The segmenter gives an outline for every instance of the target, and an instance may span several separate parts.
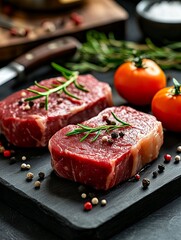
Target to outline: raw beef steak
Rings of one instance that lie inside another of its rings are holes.
[[[0,102],[0,130],[5,136],[9,142],[16,146],[23,147],[43,147],[48,145],[48,141],[53,134],[61,128],[67,125],[83,121],[98,114],[101,111],[107,107],[112,105],[112,96],[111,89],[107,83],[104,83],[97,80],[91,75],[83,75],[78,77],[78,83],[84,85],[89,92],[85,92],[78,90],[72,83],[67,89],[68,91],[77,96],[79,100],[70,97],[64,93],[59,94],[55,93],[49,95],[48,111],[43,104],[45,100],[44,98],[37,99],[32,102],[26,102],[23,100],[35,94],[26,90],[22,90],[15,93]],[[54,78],[42,81],[40,84],[51,88],[53,84],[61,84],[56,80],[64,80],[60,78]],[[30,88],[40,91],[46,91],[34,85]]]
[[[121,123],[115,120],[111,113],[112,112],[120,119],[132,125],[117,129],[111,132],[102,131],[96,141],[92,142],[93,137],[95,137],[96,133],[90,134],[84,141],[80,142],[85,133],[70,136],[66,136],[67,133],[75,129],[80,127],[76,125],[69,125],[63,128],[52,137],[49,142],[49,150],[51,154],[52,162],[52,167],[59,176],[84,184],[91,186],[96,189],[101,189],[106,190],[111,188],[119,183],[124,181],[135,175],[143,166],[157,158],[161,146],[163,142],[163,132],[161,123],[157,121],[154,116],[135,110],[129,107],[122,106],[120,107],[113,107],[105,109],[97,116],[83,122],[84,125],[94,127],[107,124],[108,121],[114,121],[117,125]]]

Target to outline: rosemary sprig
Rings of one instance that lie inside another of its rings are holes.
[[[136,57],[149,58],[155,61],[161,68],[166,69],[170,69],[172,68],[177,69],[181,69],[181,51],[180,53],[181,46],[181,42],[173,43],[162,47],[158,47],[152,43],[150,39],[146,39],[145,44],[139,44],[134,42],[126,41],[116,40],[113,34],[109,34],[107,37],[104,33],[102,33],[95,31],[89,31],[87,34],[87,38],[86,42],[82,44],[82,47],[78,50],[75,58],[73,63],[68,63],[67,66],[74,70],[78,70],[82,72],[86,71],[93,70],[100,72],[105,72],[111,69],[115,69],[121,64],[126,61],[132,61]]]
[[[79,134],[83,133],[87,133],[80,139],[80,142],[84,141],[90,134],[95,133],[96,133],[95,137],[92,138],[91,142],[95,142],[101,133],[101,131],[109,132],[110,131],[121,128],[131,126],[130,124],[125,122],[120,119],[112,112],[111,113],[116,120],[122,124],[115,125],[117,124],[109,124],[96,127],[91,127],[81,124],[76,124],[81,128],[77,128],[67,133],[66,136],[70,136]]]
[[[39,98],[45,98],[45,107],[47,111],[48,109],[48,101],[49,95],[55,93],[59,92],[59,93],[63,92],[67,95],[73,98],[78,99],[80,99],[79,98],[68,91],[67,88],[69,85],[73,83],[76,88],[82,91],[87,92],[89,91],[82,85],[77,82],[77,80],[79,73],[78,71],[71,71],[55,63],[52,63],[52,66],[57,70],[61,72],[65,79],[66,80],[62,82],[58,81],[60,83],[56,85],[52,85],[52,87],[51,88],[41,85],[35,81],[35,85],[41,89],[45,90],[43,91],[39,91],[34,89],[28,88],[27,90],[30,92],[34,93],[35,95],[31,97],[25,99],[25,101],[32,101]]]

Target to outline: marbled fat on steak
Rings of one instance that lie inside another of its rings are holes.
[[[105,109],[97,116],[82,123],[82,124],[93,127],[105,125],[105,116],[107,116],[110,121],[115,121],[111,113],[114,112],[118,118],[132,125],[131,126],[113,130],[118,133],[122,132],[123,134],[113,140],[112,144],[104,140],[103,136],[110,137],[110,133],[102,132],[95,142],[90,142],[96,133],[92,133],[82,142],[79,141],[84,135],[84,133],[71,136],[66,136],[67,133],[79,127],[76,125],[69,125],[63,128],[52,137],[49,142],[49,150],[51,154],[52,166],[56,173],[61,177],[91,186],[96,189],[101,189],[106,190],[111,188],[119,183],[124,181],[135,175],[142,167],[158,157],[159,151],[163,141],[163,131],[161,123],[153,116],[142,112],[137,111],[129,107],[122,106],[120,107],[113,107]]]
[[[94,116],[107,107],[112,105],[112,94],[110,86],[106,83],[100,82],[91,75],[83,75],[78,77],[78,83],[82,84],[89,92],[84,92],[79,90],[72,84],[66,89],[76,96],[81,100],[74,99],[63,93],[59,94],[56,93],[49,95],[48,111],[42,106],[44,102],[44,98],[36,99],[32,107],[28,104],[29,103],[21,100],[31,96],[35,94],[25,90],[18,91],[0,102],[0,130],[5,136],[9,142],[16,146],[23,147],[43,147],[48,145],[48,141],[53,134],[61,128],[69,124],[75,124]],[[57,80],[63,80],[59,77],[41,81],[40,84],[48,87],[52,87],[52,84],[58,84]],[[30,87],[39,91],[46,91],[35,86]]]

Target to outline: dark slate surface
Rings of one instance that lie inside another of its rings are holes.
[[[49,160],[49,155],[46,149],[39,151],[19,149],[19,154],[28,156],[28,161],[32,166],[31,170],[35,175],[36,180],[38,171],[44,171],[47,177],[42,183],[41,190],[35,190],[32,182],[27,183],[25,180],[26,172],[20,171],[20,162],[10,166],[8,160],[0,158],[0,187],[1,191],[0,196],[3,200],[0,205],[0,239],[41,239],[43,235],[43,239],[76,239],[87,238],[88,232],[90,238],[95,239],[95,236],[104,239],[120,231],[127,226],[130,226],[123,231],[110,239],[114,240],[123,239],[169,239],[179,239],[181,231],[179,225],[181,223],[180,212],[181,208],[180,197],[175,200],[170,204],[162,208],[162,206],[180,195],[180,182],[181,164],[176,165],[172,162],[166,165],[166,171],[155,179],[151,178],[152,171],[156,169],[159,162],[163,162],[163,154],[167,152],[171,153],[175,156],[177,144],[181,144],[181,139],[179,135],[169,134],[165,134],[165,143],[160,154],[159,160],[141,174],[142,178],[146,176],[151,179],[151,184],[148,190],[143,191],[141,187],[141,182],[128,182],[117,187],[107,193],[98,193],[98,196],[107,198],[108,204],[104,209],[98,206],[88,213],[82,211],[83,203],[77,189],[78,185],[65,180],[58,179],[52,172]],[[51,70],[47,66],[29,75],[28,81],[46,76],[52,75]],[[95,75],[99,78],[112,84],[112,72],[104,75],[100,74]],[[7,85],[6,88],[0,89],[0,94],[1,98],[10,93],[11,89]],[[179,79],[180,73],[175,71],[171,71],[166,74],[172,75]],[[160,210],[139,221],[139,219],[159,208]],[[119,104],[121,102],[114,91],[115,104]],[[52,229],[54,233],[51,232],[47,229]],[[60,237],[55,236],[55,233],[59,235]],[[131,226],[132,222],[137,222]],[[6,206],[10,204],[11,207]],[[84,231],[87,227],[89,229]]]

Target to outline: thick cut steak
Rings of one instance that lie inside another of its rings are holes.
[[[68,125],[56,133],[49,141],[49,148],[52,160],[52,167],[59,176],[84,184],[94,187],[96,189],[101,189],[106,190],[111,188],[119,183],[124,181],[135,175],[143,166],[157,158],[161,146],[163,142],[163,131],[161,123],[153,116],[133,109],[129,107],[122,106],[120,107],[113,107],[105,109],[97,116],[81,123],[88,126],[94,127],[106,124],[105,120],[106,118],[111,121],[115,121],[111,113],[112,112],[120,119],[132,125],[131,126],[113,130],[120,135],[116,138],[111,138],[111,132],[102,131],[100,136],[93,142],[91,141],[96,133],[90,134],[84,141],[80,142],[85,133],[71,136],[66,136],[67,133],[80,127],[76,125]],[[115,124],[120,124],[117,120]],[[104,140],[108,138],[108,142]]]
[[[23,100],[35,94],[26,90],[22,90],[15,93],[0,102],[0,130],[5,136],[9,142],[16,146],[23,147],[43,147],[48,145],[48,141],[53,134],[61,128],[69,124],[74,124],[85,120],[96,115],[105,108],[112,105],[112,96],[111,89],[107,83],[104,83],[97,80],[91,75],[83,75],[78,77],[78,83],[84,85],[89,92],[85,92],[78,90],[72,83],[67,89],[68,91],[77,96],[79,100],[70,97],[63,93],[60,94],[54,93],[49,96],[48,112],[43,105],[45,99],[42,98],[34,100],[33,104]],[[53,84],[61,84],[57,80],[61,81],[64,79],[60,78],[54,78],[42,81],[40,84],[51,88]],[[30,87],[42,91],[46,91],[35,86]]]

